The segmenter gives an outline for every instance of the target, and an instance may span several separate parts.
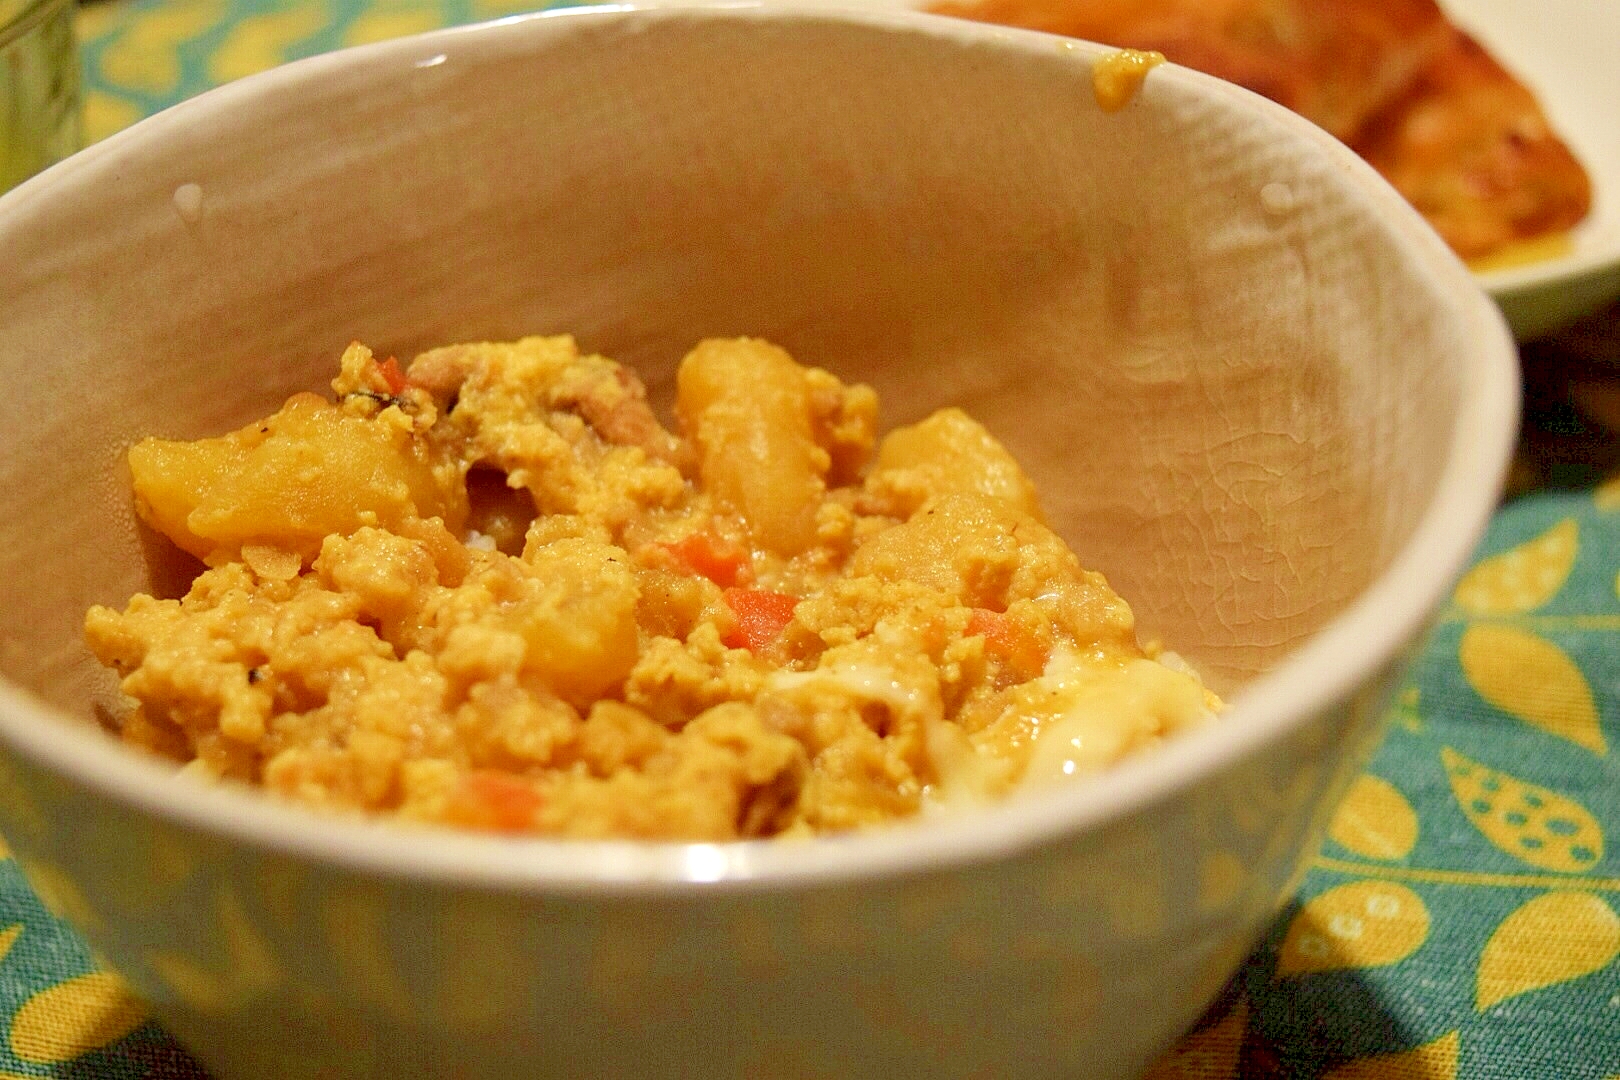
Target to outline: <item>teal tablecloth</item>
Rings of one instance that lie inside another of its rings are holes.
[[[1481,551],[1407,678],[1386,741],[1342,808],[1297,897],[1197,1031],[1159,1065],[1154,1077],[1439,1080],[1620,1079],[1620,852],[1609,842],[1620,835],[1620,540],[1620,481],[1599,482],[1620,454],[1620,308],[1527,355],[1531,425],[1516,482],[1523,491],[1495,519]],[[317,51],[521,10],[527,0],[104,0],[81,13],[87,130],[93,139],[217,83]],[[0,1080],[30,1077],[184,1078],[204,1075],[110,975],[99,973],[82,940],[41,906],[12,862],[0,865]]]

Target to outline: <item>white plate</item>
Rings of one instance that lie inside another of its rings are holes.
[[[1620,296],[1620,123],[1615,118],[1620,106],[1620,4],[1612,0],[1450,0],[1446,6],[1454,21],[1475,35],[1537,94],[1553,125],[1589,171],[1595,188],[1592,214],[1572,232],[1573,250],[1560,256],[1514,268],[1480,273],[1477,277],[1503,309],[1520,341],[1529,339],[1589,313]]]

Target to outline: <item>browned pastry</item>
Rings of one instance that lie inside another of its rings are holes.
[[[1586,216],[1591,204],[1590,179],[1572,153],[1551,129],[1534,96],[1468,35],[1454,30],[1450,46],[1424,70],[1407,94],[1370,123],[1354,145],[1429,221],[1463,258],[1477,258],[1515,242],[1566,230]]]
[[[1350,140],[1367,120],[1402,94],[1420,70],[1445,48],[1450,27],[1434,0],[947,0],[932,11],[989,22],[1026,27],[1130,48],[1160,51],[1171,60],[1245,86],[1299,112],[1342,139]]]
[[[1164,53],[1168,59],[1245,86],[1302,114],[1358,150],[1406,196],[1462,257],[1474,259],[1566,230],[1587,215],[1591,199],[1590,180],[1567,146],[1553,133],[1534,96],[1469,37],[1452,27],[1433,0],[944,0],[931,11]]]

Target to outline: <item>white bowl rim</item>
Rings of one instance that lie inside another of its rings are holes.
[[[1517,431],[1519,371],[1515,346],[1499,311],[1447,247],[1368,165],[1313,124],[1249,91],[1169,63],[1148,84],[1174,82],[1264,112],[1359,177],[1369,199],[1384,203],[1399,240],[1459,297],[1476,361],[1433,499],[1389,567],[1349,606],[1279,666],[1245,687],[1218,724],[1182,735],[1089,781],[966,812],[924,816],[912,822],[833,837],[724,843],[662,843],[498,837],[321,814],[250,790],[181,780],[171,767],[133,753],[7,680],[0,678],[0,740],[24,759],[109,799],[176,825],[270,852],[371,875],[469,889],[584,895],[689,894],[724,889],[795,888],[945,870],[967,863],[1001,859],[1126,817],[1191,786],[1302,725],[1312,715],[1347,699],[1422,630],[1482,535],[1495,506]],[[569,24],[607,17],[792,20],[831,20],[972,44],[990,42],[1051,55],[1057,37],[908,11],[853,10],[742,0],[704,5],[644,3],[568,8],[519,15],[323,54],[227,84],[172,107],[71,157],[0,198],[0,219],[84,167],[251,98],[296,87],[355,64],[434,62],[448,52],[522,33],[538,43]],[[1086,58],[1111,52],[1105,47],[1077,41],[1071,49]]]

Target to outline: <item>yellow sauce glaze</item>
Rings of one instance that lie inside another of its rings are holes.
[[[1574,244],[1568,233],[1560,232],[1509,243],[1486,255],[1468,260],[1469,267],[1476,272],[1482,273],[1510,269],[1564,257],[1574,253]]]
[[[1097,103],[1105,112],[1112,113],[1124,108],[1137,94],[1149,71],[1165,61],[1164,54],[1154,51],[1123,49],[1103,57],[1093,66],[1093,88]]]

